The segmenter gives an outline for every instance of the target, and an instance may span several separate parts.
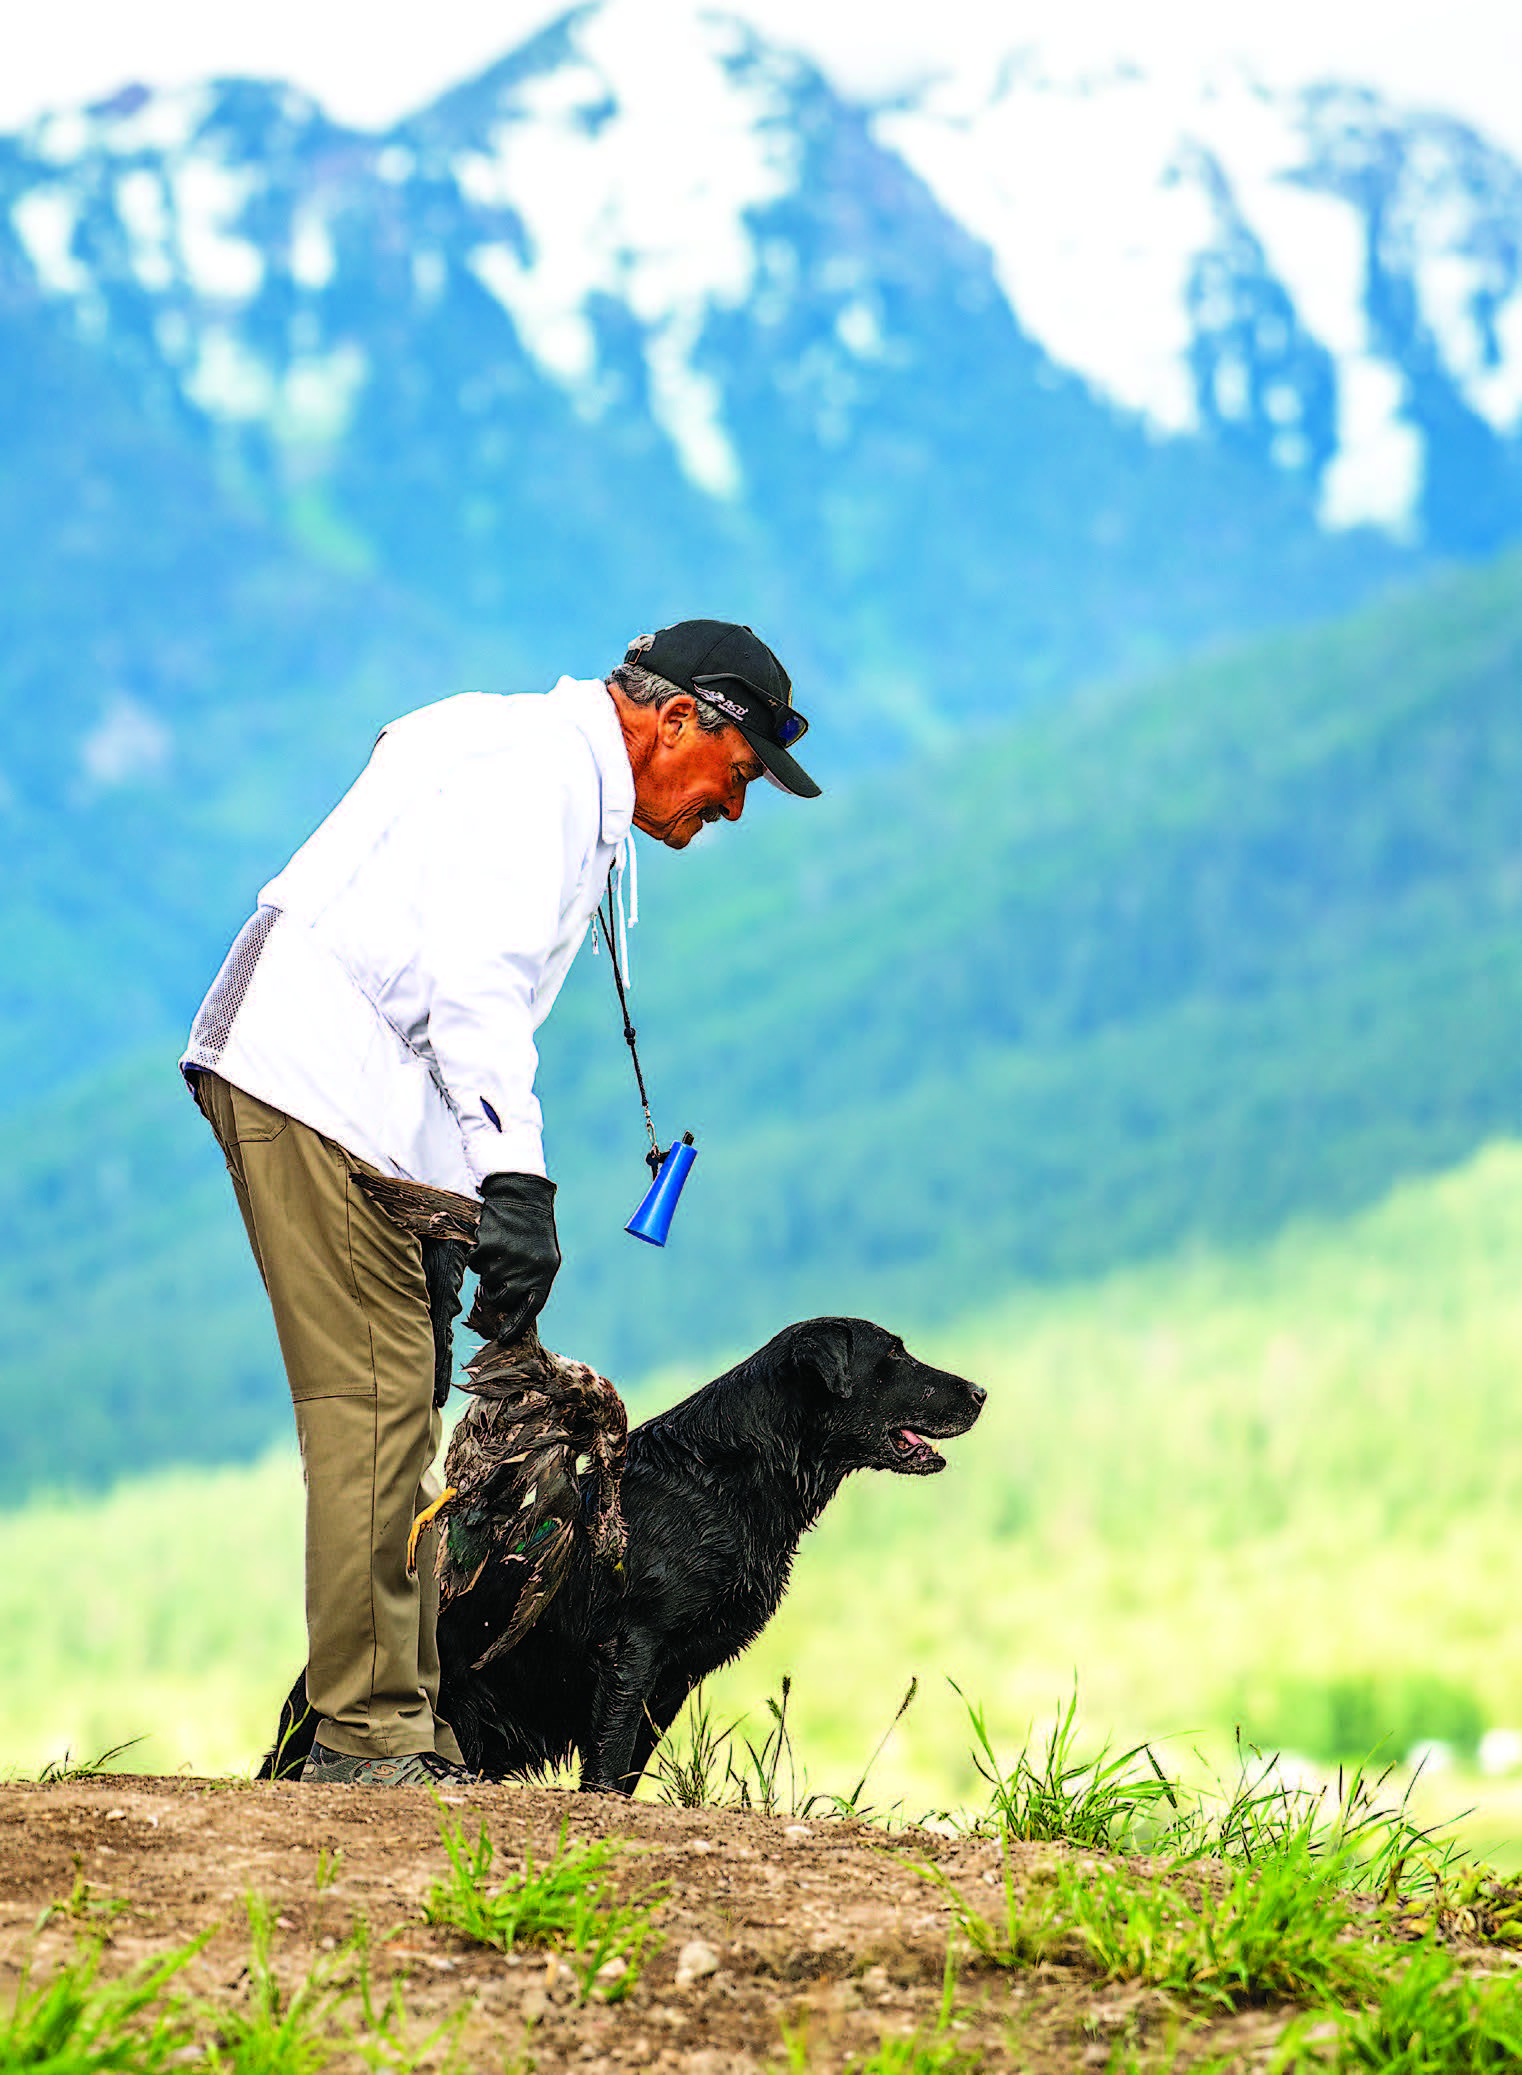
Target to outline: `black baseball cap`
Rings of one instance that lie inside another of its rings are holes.
[[[791,681],[776,654],[746,625],[709,619],[684,620],[632,641],[624,659],[705,700],[739,730],[761,760],[767,777],[781,789],[797,797],[817,798],[822,790],[787,751],[807,732],[808,722],[791,704]]]

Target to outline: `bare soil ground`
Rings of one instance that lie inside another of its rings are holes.
[[[128,1907],[106,1921],[105,1973],[124,1971],[217,1926],[182,1982],[210,2003],[233,2004],[250,1994],[247,1894],[265,1896],[274,1909],[273,1966],[292,1986],[340,1950],[358,1919],[368,1922],[378,1980],[400,1979],[411,2036],[465,2008],[455,2052],[469,2069],[683,2070],[690,2075],[739,2075],[790,2066],[782,2027],[807,2036],[807,2067],[834,2071],[877,2051],[885,2037],[930,2027],[940,2004],[950,1925],[946,1899],[911,1864],[933,1861],[993,1911],[999,1854],[994,1843],[912,1830],[888,1834],[854,1822],[671,1808],[509,1786],[475,1788],[445,1809],[473,1838],[483,1817],[499,1852],[493,1877],[511,1875],[530,1840],[537,1860],[553,1852],[564,1821],[577,1842],[608,1836],[628,1843],[613,1872],[621,1898],[665,1883],[658,1921],[665,1941],[624,2003],[578,2005],[570,1973],[540,1951],[504,1956],[424,1923],[420,1904],[446,1865],[435,1802],[424,1792],[117,1776],[0,1791],[0,2013],[29,1960],[34,1982],[74,1951],[80,1915],[37,1918],[84,1880],[93,1899],[117,1898]],[[957,2024],[947,2041],[973,2066],[1050,2071],[1101,2068],[1137,2053],[1167,2065],[1184,2015],[1156,1991],[1101,1986],[1075,1968],[1050,1965],[1009,1972],[962,1962],[956,1988]],[[1290,2013],[1265,2011],[1216,2022],[1187,2041],[1179,2065],[1206,2051],[1258,2067]],[[695,1940],[710,1946],[717,1969],[679,1986],[678,1957]],[[1063,1848],[1019,1847],[1032,1872]],[[332,1884],[321,1888],[319,1868],[337,1856]]]

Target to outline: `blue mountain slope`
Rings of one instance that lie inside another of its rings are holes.
[[[321,568],[225,486],[201,446],[180,436],[172,402],[149,412],[129,371],[83,346],[48,308],[21,307],[0,328],[0,442],[7,460],[0,524],[7,638],[0,660],[0,855],[6,867],[0,933],[9,993],[0,1026],[0,1113],[177,1021],[202,980],[208,956],[240,922],[250,886],[318,820],[364,758],[375,729],[396,710],[399,679],[421,689],[408,704],[452,685],[470,667],[470,634],[383,579]]]

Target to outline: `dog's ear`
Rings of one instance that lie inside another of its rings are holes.
[[[831,1394],[844,1398],[852,1394],[854,1383],[854,1336],[846,1320],[815,1320],[800,1328],[794,1354],[801,1366],[811,1369]]]

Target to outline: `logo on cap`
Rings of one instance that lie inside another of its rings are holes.
[[[716,691],[710,683],[703,683],[699,695],[703,702],[716,708],[742,724],[752,719],[748,709],[727,695]]]

